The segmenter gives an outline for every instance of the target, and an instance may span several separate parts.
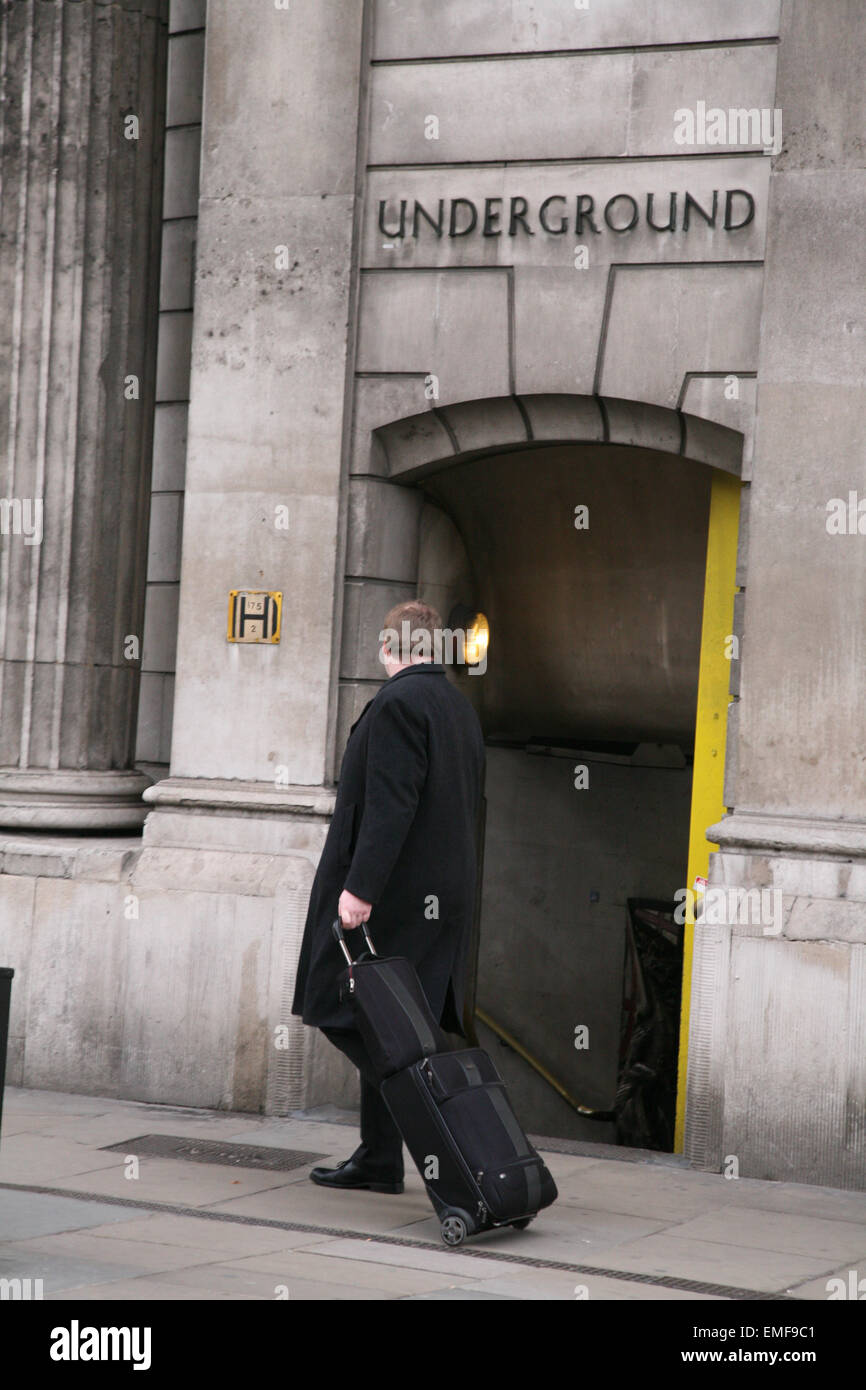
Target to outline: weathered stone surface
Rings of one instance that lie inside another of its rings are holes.
[[[509,394],[511,379],[508,276],[507,270],[478,270],[429,272],[408,275],[398,271],[364,275],[361,288],[357,370],[365,372],[416,372],[437,378],[430,386],[432,404]]]
[[[468,7],[465,0],[439,0],[434,8],[425,0],[403,0],[396,6],[389,0],[376,0],[375,57],[380,60],[419,59],[445,54],[481,54],[532,51],[574,50],[637,45],[720,42],[727,39],[773,37],[779,30],[779,0],[727,0],[723,6],[709,6],[702,0],[655,0],[651,6],[636,0],[607,0],[602,4],[591,3],[579,8],[572,0],[476,0]]]
[[[607,334],[601,348],[596,388],[604,394],[675,407],[679,402],[688,372],[724,371],[755,362],[761,321],[762,266],[703,266],[695,264],[684,270],[673,266],[616,269],[611,290]]]
[[[866,946],[820,941],[795,943],[735,936],[732,946],[725,1073],[726,1077],[722,1152],[737,1155],[741,1175],[857,1187],[866,1182],[864,1089]]]
[[[4,117],[1,292],[10,309],[0,329],[0,431],[9,444],[9,475],[17,495],[37,501],[44,511],[36,546],[17,533],[3,549],[0,565],[4,667],[0,678],[12,686],[12,700],[2,702],[0,822],[68,826],[141,824],[144,809],[120,787],[113,811],[108,783],[132,765],[142,629],[154,379],[165,71],[164,6],[149,4],[8,5],[2,15],[6,92]],[[52,822],[52,791],[57,769],[74,771],[82,787],[92,771],[99,786],[77,819],[75,798],[61,796],[64,808]],[[126,115],[138,117],[136,138],[127,138]],[[22,771],[37,810],[31,817]]]
[[[526,410],[534,439],[540,441],[560,441],[603,442],[605,435],[605,419],[602,405],[597,400],[587,396],[545,393],[539,393],[520,397]]]
[[[682,433],[679,419],[672,410],[639,404],[631,401],[605,397],[604,402],[608,425],[608,443],[632,447],[653,449],[668,453],[679,453],[681,449]]]
[[[375,478],[352,480],[349,491],[348,526],[346,570],[351,576],[413,582],[417,573],[418,557],[419,518],[424,499],[417,490],[402,488]]]
[[[9,1079],[15,1084],[217,1108],[279,1113],[315,1102],[305,1070],[295,1065],[303,1052],[303,1026],[288,1013],[306,902],[321,841],[309,854],[286,853],[286,847],[227,855],[224,848],[154,847],[89,852],[80,844],[48,845],[35,856],[21,837],[3,844],[5,874],[0,895],[0,957],[15,968]],[[287,1046],[274,1046],[282,1028]]]
[[[388,64],[373,68],[371,86],[370,158],[374,164],[424,164],[461,161],[572,159],[577,139],[585,158],[674,154],[682,149],[675,139],[675,111],[693,106],[697,92],[710,108],[772,108],[776,58],[775,45],[723,48],[670,48],[662,53],[561,54],[543,59],[519,56],[497,61]],[[438,138],[428,138],[427,117],[438,119]],[[750,147],[736,142],[733,149]]]
[[[182,575],[172,773],[183,775],[266,777],[275,730],[292,728],[302,736],[276,758],[291,765],[291,781],[321,782],[324,768],[330,665],[329,643],[318,640],[331,623],[340,472],[346,330],[334,333],[336,322],[345,321],[348,278],[345,260],[351,228],[351,200],[287,199],[203,201],[199,222],[198,283],[186,476],[184,543],[196,560]],[[228,591],[247,586],[284,592],[282,641],[275,647],[232,648],[225,639]],[[275,247],[292,247],[292,270],[275,269]],[[205,728],[199,716],[204,690],[213,716]],[[223,680],[231,683],[231,699],[213,699]],[[250,565],[250,533],[256,534],[256,561]],[[237,738],[238,720],[252,737]],[[276,524],[281,507],[289,524]]]
[[[493,451],[499,445],[507,445],[528,440],[525,418],[518,403],[510,397],[494,398],[484,400],[463,402],[443,407],[441,417],[453,435],[460,453],[470,453],[480,449]]]

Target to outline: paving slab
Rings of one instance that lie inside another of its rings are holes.
[[[476,1282],[487,1276],[500,1277],[504,1269],[501,1262],[443,1247],[437,1250],[398,1245],[335,1238],[329,1241],[303,1247],[307,1252],[338,1260],[359,1260],[411,1269],[430,1271],[455,1277],[462,1276]]]
[[[215,1111],[114,1100],[101,1100],[98,1107],[78,1113],[74,1108],[64,1106],[55,1112],[44,1103],[39,1110],[19,1109],[14,1098],[8,1109],[4,1106],[3,1136],[12,1131],[6,1127],[20,1121],[44,1127],[46,1120],[55,1133],[73,1126],[81,1137],[97,1145],[122,1141],[146,1133],[166,1133],[223,1139],[242,1134],[246,1136],[243,1142],[262,1142],[257,1137],[260,1129],[265,1129],[276,1143],[291,1147],[304,1147],[297,1143],[298,1132],[291,1121],[245,1115],[227,1111]],[[348,1153],[359,1143],[344,1126],[311,1124],[304,1131],[333,1134],[335,1143],[342,1148],[349,1142]],[[38,1093],[53,1096],[58,1093]]]
[[[50,1195],[0,1189],[0,1242],[15,1241],[50,1233],[131,1221],[139,1213],[113,1205]]]
[[[665,1232],[597,1254],[592,1262],[601,1267],[658,1275],[675,1275],[702,1282],[766,1292],[777,1292],[818,1272],[820,1261],[801,1254],[762,1250],[754,1247],[684,1238]]]
[[[139,1159],[138,1178],[126,1178],[125,1154],[113,1154],[113,1164],[88,1174],[85,1190],[93,1193],[143,1201],[165,1202],[194,1207],[208,1206],[236,1195],[253,1195],[288,1186],[286,1173],[209,1164],[198,1164],[185,1161],[143,1156]],[[60,1188],[85,1188],[77,1177],[60,1177],[49,1185]]]
[[[739,1211],[730,1207],[687,1221],[676,1228],[676,1238],[695,1239],[770,1251],[797,1253],[811,1259],[815,1268],[863,1255],[866,1251],[863,1226],[841,1220],[831,1221],[795,1215],[785,1212],[769,1212],[754,1206],[747,1210]]]
[[[860,1301],[866,1299],[866,1254],[864,1257],[829,1271],[822,1272],[818,1277],[793,1286],[785,1292],[796,1298],[820,1301]],[[844,1287],[840,1289],[838,1284],[830,1284],[830,1280],[841,1280]]]
[[[211,1117],[205,1112],[197,1112],[193,1115],[166,1113],[160,1108],[157,1114],[126,1110],[82,1117],[64,1117],[55,1124],[49,1121],[53,1132],[62,1135],[74,1130],[78,1138],[97,1147],[118,1143],[133,1143],[136,1137],[146,1134],[167,1134],[224,1141],[235,1140],[250,1143],[260,1143],[257,1130],[245,1123],[239,1125],[237,1116],[217,1114]],[[321,1153],[323,1148],[310,1141],[298,1142],[298,1136],[285,1129],[279,1137],[271,1131],[277,1147],[306,1148]],[[50,1132],[46,1127],[46,1117],[39,1118],[39,1132]],[[2,1131],[6,1134],[5,1111]]]
[[[610,1160],[596,1164],[591,1170],[576,1174],[556,1203],[574,1204],[584,1209],[598,1209],[645,1217],[665,1223],[677,1222],[713,1209],[734,1205],[740,1195],[737,1184],[718,1175],[620,1163]]]
[[[106,1240],[132,1240],[141,1245],[174,1246],[180,1249],[204,1250],[218,1256],[242,1257],[308,1244],[311,1238],[309,1232],[294,1232],[262,1226],[246,1225],[172,1214],[139,1212],[133,1214],[136,1219],[116,1228],[109,1226],[99,1226],[91,1229],[90,1234]]]
[[[427,1218],[428,1203],[425,1197],[423,1205],[408,1192],[401,1194],[378,1194],[365,1191],[341,1192],[323,1189],[309,1182],[302,1182],[260,1192],[201,1204],[210,1210],[266,1219],[299,1222],[373,1234],[411,1227]]]
[[[829,1220],[858,1222],[866,1226],[866,1191],[841,1190],[795,1183],[781,1183],[753,1180],[740,1180],[733,1186],[744,1189],[739,1195],[742,1207],[758,1207],[764,1210],[786,1212],[798,1218],[812,1217]]]
[[[272,1273],[258,1271],[230,1263],[219,1263],[193,1269],[175,1271],[118,1282],[110,1286],[110,1298],[158,1297],[169,1300],[185,1296],[201,1299],[227,1298],[233,1301],[251,1299],[275,1302],[298,1300],[302,1297],[329,1300],[333,1298],[378,1299],[397,1299],[400,1293],[353,1283],[342,1284],[336,1277],[333,1282],[297,1279],[289,1289],[288,1300],[281,1291],[287,1282]]]
[[[86,1143],[33,1131],[9,1137],[4,1132],[0,1162],[0,1181],[57,1186],[59,1179],[78,1176],[116,1167],[122,1155],[101,1153]]]
[[[81,1285],[46,1295],[46,1301],[66,1300],[102,1302],[107,1301],[201,1301],[204,1295],[194,1288],[184,1288],[167,1283],[155,1276],[141,1276],[115,1282],[108,1286],[104,1284]],[[208,1292],[207,1301],[235,1301],[242,1296],[227,1290],[222,1292]]]
[[[232,1267],[272,1274],[275,1280],[287,1286],[291,1297],[295,1282],[337,1283],[347,1287],[355,1283],[402,1297],[414,1293],[421,1293],[467,1282],[466,1277],[456,1275],[451,1269],[440,1272],[406,1266],[396,1266],[363,1258],[363,1253],[350,1260],[324,1256],[309,1248],[295,1249],[231,1260]]]
[[[326,1151],[338,1161],[348,1157],[360,1145],[360,1135],[345,1126],[322,1122],[284,1120],[274,1123],[264,1121],[256,1125],[232,1126],[225,1135],[234,1142],[267,1145],[289,1148],[307,1148]],[[412,1162],[404,1149],[404,1160]]]
[[[543,1153],[545,1163],[557,1184],[575,1177],[579,1180],[588,1174],[589,1171],[599,1166],[605,1161],[593,1158],[550,1152]]]
[[[2,1136],[0,1136],[0,1162],[5,1151],[7,1141],[16,1135],[38,1132],[48,1123],[55,1134],[58,1130],[58,1126],[52,1122],[50,1117],[43,1115],[35,1115],[9,1113],[4,1102],[2,1122]]]
[[[615,1213],[585,1210],[578,1207],[562,1207],[558,1203],[542,1211],[524,1231],[517,1231],[509,1227],[496,1228],[473,1237],[473,1247],[484,1247],[528,1257],[592,1264],[596,1253],[664,1229],[663,1223]],[[394,1234],[411,1236],[435,1242],[440,1241],[440,1223],[434,1215],[418,1223],[411,1228],[397,1229]]]
[[[429,1293],[408,1296],[407,1301],[446,1300],[452,1301],[491,1300],[513,1300],[514,1295],[483,1291],[479,1289],[474,1290],[454,1287],[456,1288],[442,1289]]]
[[[325,1104],[307,1109],[291,1111],[287,1118],[293,1121],[297,1120],[302,1121],[307,1120],[320,1121],[358,1128],[360,1123],[360,1113],[359,1106],[352,1108],[340,1107],[330,1104]]]
[[[630,1301],[727,1301],[719,1295],[709,1295],[643,1283],[542,1269],[522,1270],[487,1279],[478,1285],[466,1284],[467,1288],[480,1287],[491,1292],[500,1292],[525,1301],[551,1300],[564,1301],[590,1301],[607,1300]]]
[[[95,1259],[80,1258],[60,1252],[28,1251],[4,1244],[0,1258],[0,1278],[42,1280],[44,1298],[52,1293],[70,1289],[85,1283],[106,1286],[116,1280],[137,1276],[140,1267],[136,1260],[103,1263]],[[107,1296],[105,1286],[102,1295]]]
[[[118,1106],[124,1106],[125,1102],[108,1098],[30,1088],[7,1087],[4,1102],[4,1118],[7,1112],[44,1115],[54,1119],[65,1115],[84,1117],[107,1112]]]
[[[193,1246],[141,1241],[129,1234],[129,1224],[124,1224],[117,1233],[117,1238],[106,1238],[88,1230],[60,1233],[3,1245],[3,1256],[14,1259],[20,1256],[48,1262],[53,1252],[66,1259],[97,1263],[105,1269],[122,1268],[124,1278],[127,1274],[154,1273],[217,1262],[225,1260],[225,1252]],[[89,1279],[81,1282],[97,1282]]]

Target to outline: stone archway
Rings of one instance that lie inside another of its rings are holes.
[[[743,437],[737,430],[678,410],[633,401],[599,396],[556,394],[531,394],[467,401],[431,409],[394,422],[372,431],[393,481],[410,482],[425,474],[481,454],[566,443],[616,444],[674,454],[739,476],[741,469]]]
[[[354,474],[350,480],[348,538],[345,568],[338,696],[333,755],[337,767],[348,731],[382,674],[376,661],[375,629],[390,605],[416,594],[420,565],[431,514],[421,486],[425,478],[476,459],[565,445],[617,446],[683,462],[684,466],[702,465],[739,477],[743,452],[743,434],[721,424],[674,409],[602,396],[542,393],[471,400],[429,409],[388,423],[371,431],[371,472]],[[439,530],[448,531],[451,556],[460,548],[456,529],[439,516]],[[448,585],[442,585],[441,601],[447,602]]]
[[[520,827],[503,808],[522,798],[538,834],[560,842],[548,905],[554,919],[567,899],[566,839],[586,827],[573,820],[573,800],[559,773],[567,774],[568,736],[677,744],[693,736],[706,542],[712,476],[739,477],[743,437],[729,428],[674,410],[597,397],[544,394],[463,402],[396,420],[372,432],[378,476],[355,480],[355,521],[367,531],[351,535],[351,554],[362,561],[396,563],[393,572],[346,572],[352,592],[341,671],[346,692],[351,690],[352,655],[373,649],[370,627],[400,595],[436,599],[430,585],[457,601],[475,601],[489,613],[496,654],[484,682],[461,678],[461,687],[474,699],[488,736],[494,836],[515,849],[498,853],[504,887],[490,897],[504,962],[486,963],[505,979],[504,961],[518,949],[525,923],[508,922],[508,902],[522,900],[514,866],[520,863]],[[688,820],[690,773],[636,763],[629,794],[639,810],[624,830],[623,855],[638,867],[639,896],[669,897],[685,881]],[[614,1060],[621,963],[601,956],[624,912],[618,904],[605,920],[580,922],[586,961],[599,970],[594,1035],[607,1053],[607,1083]],[[630,558],[608,589],[598,585],[568,609],[590,654],[571,648],[547,658],[555,639],[556,615],[540,614],[545,592],[561,613],[564,596],[583,564],[599,574],[621,541]],[[556,501],[591,487],[595,505],[612,502],[626,477],[640,508],[635,528],[625,516],[606,547],[598,542],[615,511],[594,511],[596,533],[569,549],[570,517]],[[565,949],[554,959],[539,918],[524,974],[537,998],[568,970]],[[524,1002],[504,1023],[539,1056],[543,1047]],[[660,646],[653,624],[654,615],[665,603],[682,627]],[[538,857],[524,875],[541,912],[546,867]],[[565,1036],[564,1002],[550,997],[542,1011],[559,1039]],[[607,780],[605,816],[619,816],[625,787]],[[676,853],[660,853],[652,827],[667,824]],[[568,1036],[561,1051],[541,1060],[560,1077],[568,1061]],[[597,879],[602,904],[610,903],[616,875],[605,869]],[[363,666],[356,686],[360,702],[379,673]],[[660,782],[683,781],[675,802],[666,800]],[[596,1092],[581,1092],[580,1100],[604,1108],[601,1081]],[[638,593],[642,568],[653,577],[649,596]],[[555,1133],[538,1113],[534,1118],[536,1133]],[[437,576],[437,561],[447,550],[450,568]],[[662,864],[662,884],[654,889],[653,863]],[[447,587],[458,571],[468,589]],[[594,700],[607,680],[614,696]],[[435,602],[447,623],[449,602]],[[465,564],[452,563],[461,545]]]

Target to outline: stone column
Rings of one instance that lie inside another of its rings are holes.
[[[781,112],[783,145],[772,170],[757,395],[757,427],[750,511],[738,738],[732,739],[726,802],[733,811],[706,834],[721,847],[711,859],[710,886],[748,889],[754,907],[763,888],[765,912],[751,922],[729,911],[727,925],[695,926],[696,962],[686,1152],[713,1165],[737,1158],[740,1175],[847,1186],[866,1185],[866,643],[863,626],[866,603],[866,239],[863,234],[866,130],[860,64],[866,41],[866,8],[852,0],[816,6],[805,0],[783,0],[776,105]]]
[[[145,791],[150,807],[132,887],[142,900],[141,928],[156,953],[168,939],[178,987],[167,1002],[151,1056],[171,1059],[171,1038],[189,1011],[184,981],[198,979],[197,994],[217,1031],[193,1041],[195,1068],[223,1105],[276,1112],[357,1095],[357,1075],[340,1053],[289,1013],[309,891],[333,807],[330,766],[346,523],[347,389],[353,366],[354,272],[366,7],[357,0],[293,0],[289,7],[209,0],[206,25],[202,145],[177,656],[170,775]],[[237,645],[227,641],[228,598],[232,589],[278,590],[283,596],[280,643]]]
[[[140,796],[149,779],[133,770],[143,616],[158,295],[167,0],[20,0],[2,6],[2,205],[0,209],[0,433],[3,461],[0,575],[0,825],[95,829],[140,826],[146,809]]]
[[[352,0],[262,8],[253,21],[231,0],[210,0],[207,17],[201,172],[176,677],[170,777],[147,792],[152,805],[220,810],[224,783],[231,782],[231,804],[270,816],[279,805],[297,809],[299,788],[320,788],[329,781],[329,732],[335,683],[333,649],[339,612],[336,582],[345,526],[344,447],[346,382],[352,351],[353,231],[357,202],[357,153],[364,7]],[[229,591],[244,588],[282,592],[282,635],[277,645],[233,645],[226,640]],[[145,837],[157,832],[152,816]]]

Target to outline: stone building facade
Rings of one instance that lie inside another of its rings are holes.
[[[690,0],[646,5],[630,0],[289,0],[242,6],[227,0],[17,0],[3,7],[2,428],[6,461],[0,582],[0,962],[15,967],[8,1079],[18,1084],[272,1113],[354,1098],[346,1063],[289,1014],[300,932],[348,729],[381,680],[375,637],[390,605],[420,593],[442,612],[484,611],[492,636],[485,674],[453,673],[478,710],[488,742],[487,816],[478,947],[479,1036],[514,1039],[584,1110],[568,1105],[512,1047],[497,1053],[534,1132],[610,1138],[585,1112],[609,1110],[616,1086],[627,898],[667,899],[699,877],[734,901],[763,890],[780,909],[772,921],[705,912],[687,923],[677,1143],[697,1164],[717,1170],[734,1155],[743,1176],[866,1185],[866,796],[864,792],[864,419],[864,135],[859,62],[866,17],[854,0]],[[281,595],[279,642],[227,641],[228,596],[244,589]]]

